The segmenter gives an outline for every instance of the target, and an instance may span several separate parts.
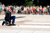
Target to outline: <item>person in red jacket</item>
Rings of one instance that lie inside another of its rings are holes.
[[[35,14],[35,7],[33,7],[33,14]]]

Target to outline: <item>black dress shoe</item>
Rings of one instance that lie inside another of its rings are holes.
[[[3,20],[2,26],[5,24]]]
[[[16,26],[16,24],[11,24],[11,26]]]

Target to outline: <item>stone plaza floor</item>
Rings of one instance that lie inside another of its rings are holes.
[[[50,33],[50,15],[31,15],[33,14],[28,15],[19,14],[15,15],[16,17],[15,22],[16,26],[4,26],[6,25],[2,26],[2,23],[4,20],[5,15],[0,15],[0,33]]]

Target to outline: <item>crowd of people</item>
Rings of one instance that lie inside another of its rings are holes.
[[[13,6],[9,5],[11,6],[6,6],[2,5],[1,7],[0,5],[0,14],[4,14],[4,9],[8,10],[12,12],[11,9],[13,10],[13,14],[28,14],[39,15],[50,15],[50,6],[43,6],[45,7],[39,6]]]

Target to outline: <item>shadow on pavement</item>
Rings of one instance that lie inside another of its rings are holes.
[[[16,19],[19,18],[24,18],[26,16],[18,16],[20,17],[16,17]]]
[[[0,19],[0,21],[4,21],[4,19]]]
[[[16,17],[16,19],[23,18],[26,16],[18,16],[20,17]],[[0,21],[4,21],[4,19],[0,19]]]

